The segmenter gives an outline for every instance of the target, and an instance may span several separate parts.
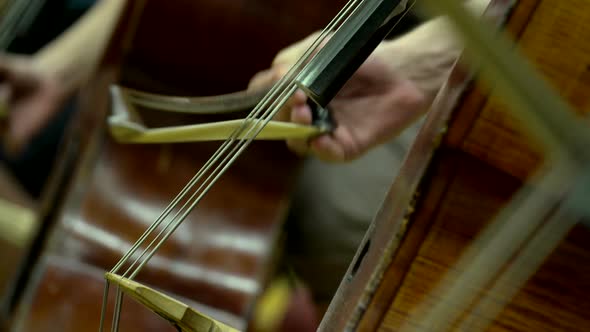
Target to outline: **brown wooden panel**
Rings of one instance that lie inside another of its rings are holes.
[[[443,145],[428,162],[427,172],[420,174],[421,184],[413,193],[413,200],[406,200],[409,193],[394,191],[413,213],[383,221],[382,215],[386,216],[403,203],[386,201],[371,232],[371,241],[378,237],[378,232],[388,232],[391,251],[384,251],[381,262],[363,261],[373,268],[373,277],[365,285],[364,296],[371,299],[366,307],[362,301],[356,304],[362,318],[350,317],[346,322],[361,331],[396,331],[405,323],[419,331],[424,331],[420,317],[412,317],[417,306],[439,303],[440,299],[429,293],[446,272],[456,275],[457,271],[449,270],[484,226],[505,206],[542,159],[542,148],[529,137],[497,97],[491,97],[485,83],[479,82],[461,98],[451,118]],[[577,262],[588,261],[590,233],[585,226],[576,226],[542,265],[511,300],[503,298],[506,294],[488,294],[487,288],[473,290],[478,299],[507,300],[508,304],[497,317],[487,317],[487,312],[475,314],[470,330],[486,329],[492,331],[526,331],[583,330],[590,329],[590,322],[587,316],[590,270]],[[588,91],[590,54],[587,44],[582,40],[590,40],[590,4],[586,1],[524,1],[518,1],[506,28],[519,43],[520,47],[581,114],[589,111]],[[426,130],[441,130],[442,126],[423,129],[407,161],[419,160],[426,152],[417,147],[425,145],[421,138],[429,136]],[[408,164],[404,166],[391,190],[400,189],[402,183],[411,183],[417,180],[405,178]],[[341,289],[349,293],[352,282],[343,282]],[[485,325],[487,318],[495,318],[490,328]],[[337,303],[331,311],[347,307]],[[396,227],[403,230],[394,234],[388,231]],[[382,270],[382,264],[388,264],[387,270]],[[515,285],[507,283],[514,291]],[[510,1],[495,1],[502,4]]]
[[[17,331],[45,331],[49,332],[98,330],[100,318],[104,282],[103,271],[94,267],[58,257],[48,255],[42,262],[46,275],[35,278],[26,296],[27,301],[22,301],[21,306],[26,307],[15,319],[13,328]],[[126,299],[123,304],[126,309],[121,318],[121,331],[168,332],[176,331],[164,320],[133,300]],[[114,296],[110,296],[110,301],[114,303]],[[112,310],[109,310],[108,316],[112,316]]]
[[[463,143],[466,137],[471,134],[473,125],[480,115],[483,107],[488,103],[489,89],[486,89],[485,83],[478,80],[465,96],[463,101],[457,105],[453,115],[448,134],[445,137],[445,144],[454,147],[460,147]],[[518,5],[512,8],[502,29],[508,33],[514,40],[518,40],[523,33],[541,0],[523,0],[518,2]]]
[[[519,188],[519,181],[466,155],[454,159],[462,161],[456,164],[456,174],[436,214],[418,214],[415,221],[421,222],[423,215],[428,216],[433,222],[409,269],[405,270],[403,265],[392,265],[391,269],[405,274],[403,282],[399,287],[395,297],[381,326],[380,331],[395,331],[410,318],[410,325],[420,330],[420,317],[412,316],[419,306],[438,303],[441,299],[430,293],[447,272],[457,276],[454,264],[479,232],[511,198],[511,194]],[[590,230],[581,224],[576,227],[551,255],[545,261],[541,268],[526,284],[509,303],[489,329],[491,331],[526,331],[585,330],[590,328],[590,318],[586,314],[590,308],[590,299],[585,295],[590,294],[590,266],[579,262],[587,262],[590,258]],[[424,233],[423,229],[416,227],[409,230],[408,238],[414,233]],[[502,300],[503,294],[486,294]],[[483,319],[476,319],[475,324],[481,323]]]
[[[590,112],[590,94],[581,92],[590,90],[590,30],[590,2],[583,0],[573,0],[571,1],[543,1],[539,5],[518,42],[519,47],[527,57],[560,93],[582,114]],[[463,143],[462,148],[472,154],[508,173],[523,179],[527,177],[539,164],[543,159],[543,146],[523,130],[517,119],[510,115],[510,110],[499,97],[493,95],[472,127],[470,134]]]
[[[486,100],[483,84],[478,84],[478,88],[470,93],[455,114],[445,143],[448,147],[460,149],[466,153],[456,153],[444,148],[438,151],[429,176],[435,176],[435,181],[446,181],[436,178],[440,169],[454,169],[445,174],[448,188],[443,197],[431,194],[440,192],[438,186],[428,187],[433,184],[427,181],[421,188],[423,200],[418,202],[420,207],[439,205],[434,214],[432,209],[416,212],[403,244],[398,250],[386,276],[403,275],[403,280],[398,284],[399,278],[384,279],[375,299],[385,296],[379,292],[396,291],[380,329],[384,331],[397,331],[405,323],[419,331],[424,330],[420,318],[413,316],[418,306],[438,303],[441,299],[430,293],[445,274],[457,275],[454,264],[479,232],[510,200],[512,195],[543,159],[543,148],[523,131],[517,120],[509,114],[510,110],[495,96],[487,100],[482,109],[476,108],[477,102]],[[480,296],[490,296],[497,301],[509,301],[497,317],[486,317],[486,312],[476,313],[471,330],[483,329],[491,331],[576,331],[590,329],[590,320],[587,316],[590,290],[590,270],[584,262],[590,257],[590,231],[584,225],[577,225],[511,300],[502,298],[506,294],[487,294],[485,289],[473,289]],[[508,27],[515,29],[515,16],[521,16],[516,25],[526,24],[526,28],[518,38],[520,47],[559,91],[583,114],[588,113],[589,95],[581,92],[588,89],[590,49],[584,41],[590,39],[590,5],[587,1],[542,1],[536,8],[532,2],[520,1]],[[415,254],[411,267],[407,268],[407,258],[401,259],[408,250]],[[417,233],[424,239],[419,243],[410,241]],[[484,325],[487,319],[494,319],[491,326]],[[534,14],[530,16],[525,13],[534,9]]]
[[[344,4],[345,0],[305,1],[242,0],[238,1],[201,0],[151,1],[135,0],[130,3],[97,73],[81,91],[78,105],[82,114],[79,156],[58,213],[47,238],[38,239],[41,257],[49,255],[100,271],[109,270],[214,152],[222,142],[140,146],[119,144],[108,136],[104,119],[109,112],[109,84],[118,83],[139,89],[175,95],[208,96],[245,89],[249,80],[257,71],[267,68],[278,50],[325,26]],[[273,265],[273,248],[278,239],[298,161],[287,149],[283,142],[255,142],[221,178],[180,228],[154,257],[137,278],[143,282],[197,302],[209,314],[236,327],[244,328]],[[34,295],[26,299],[20,298],[18,314],[25,319],[29,314],[32,320],[26,327],[36,331],[46,326],[62,331],[96,330],[95,312],[88,322],[39,313],[60,309],[50,307],[47,295],[54,277],[64,266],[35,261],[30,265],[36,280],[23,279],[24,291]],[[61,287],[52,299],[72,308],[79,299]],[[82,274],[75,282],[94,281],[95,275]],[[157,125],[165,123],[162,119],[173,115],[160,112]]]

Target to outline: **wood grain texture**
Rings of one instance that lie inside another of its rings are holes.
[[[582,0],[556,2],[542,1],[527,22],[526,28],[518,40],[518,47],[555,88],[560,92],[581,115],[590,113],[590,94],[582,92],[590,90],[590,47],[587,42],[590,38],[590,2]],[[517,119],[510,115],[510,109],[498,96],[492,95],[475,121],[468,126],[469,132],[465,140],[460,143],[462,149],[510,174],[522,179],[527,178],[539,165],[544,159],[543,146],[523,130]],[[527,1],[522,1],[521,6],[526,6]]]
[[[417,331],[427,331],[417,311],[419,306],[437,304],[442,300],[431,293],[447,272],[453,277],[459,274],[454,265],[480,232],[506,205],[544,158],[542,146],[533,140],[510,114],[510,109],[482,82],[476,81],[455,107],[442,145],[429,162],[428,169],[415,193],[416,201],[410,203],[415,211],[408,219],[391,219],[390,224],[407,225],[407,231],[389,241],[399,243],[391,256],[382,260],[391,260],[356,329],[360,331],[399,331],[402,326]],[[586,313],[590,311],[590,269],[586,263],[590,257],[590,230],[581,224],[572,229],[522,287],[507,285],[516,292],[514,296],[503,293],[490,294],[487,287],[473,289],[477,299],[492,299],[492,303],[507,302],[496,317],[485,310],[473,315],[468,331],[581,331],[590,329],[590,320]],[[550,1],[522,0],[513,11],[506,27],[523,51],[552,84],[582,115],[589,111],[590,53],[586,40],[590,40],[590,1]],[[397,177],[396,183],[414,181]],[[409,196],[404,192],[397,192],[398,197]],[[425,153],[414,148],[413,153]],[[452,331],[457,325],[447,325]],[[407,160],[414,160],[412,153]],[[525,266],[533,262],[524,261]],[[464,286],[470,287],[468,280]]]
[[[400,245],[383,277],[384,281],[380,286],[371,301],[370,306],[359,323],[357,331],[373,331],[377,329],[387,311],[416,256],[421,245],[428,234],[429,226],[432,222],[432,217],[438,212],[441,199],[446,195],[449,183],[454,177],[453,163],[447,163],[437,169],[432,171],[432,176],[425,180],[430,189],[423,199],[424,204],[418,204],[415,208],[417,212],[412,221],[412,231],[404,235],[403,241]]]
[[[442,161],[438,167],[449,168],[447,163],[459,160],[455,165],[454,176],[449,182],[449,187],[435,214],[420,214],[415,218],[418,222],[426,217],[433,223],[427,226],[428,234],[421,243],[410,268],[406,270],[400,265],[391,268],[399,273],[405,273],[403,282],[399,288],[378,331],[398,331],[401,326],[408,323],[419,331],[424,330],[419,317],[415,317],[415,310],[421,305],[442,301],[430,293],[446,273],[458,274],[453,265],[481,230],[511,198],[513,193],[521,186],[517,179],[489,166],[466,154],[461,153],[452,160]],[[541,268],[512,299],[486,331],[582,331],[590,328],[590,318],[586,314],[590,308],[590,280],[590,266],[582,263],[590,260],[590,230],[581,225],[576,227],[550,256],[544,262]],[[487,318],[484,313],[475,320],[475,328]],[[410,234],[424,231],[418,223],[416,230],[410,230]],[[502,300],[503,294],[484,294]],[[485,293],[486,289],[478,289],[473,291]]]
[[[125,14],[95,75],[80,92],[78,100],[81,135],[74,140],[79,146],[75,167],[68,175],[67,188],[51,226],[39,241],[39,249],[30,265],[31,271],[23,279],[23,292],[16,296],[19,331],[82,331],[98,329],[100,293],[96,291],[101,272],[110,269],[166,207],[221,143],[159,144],[144,146],[117,143],[105,131],[105,118],[110,106],[108,88],[113,83],[152,92],[176,95],[208,96],[242,90],[253,74],[269,66],[277,51],[316,30],[323,28],[342,6],[343,0],[301,3],[263,0],[231,1],[203,0],[148,1],[130,0]],[[288,151],[283,142],[255,142],[222,177],[178,230],[138,276],[138,280],[174,295],[187,298],[212,316],[234,327],[246,328],[254,305],[271,271],[275,257],[273,252],[288,205],[289,193],[298,159]],[[127,322],[125,331],[149,331],[147,318],[138,315]],[[92,287],[89,301],[84,294],[84,288],[77,294],[63,289],[68,284]],[[74,274],[68,279],[54,277],[68,271],[67,267],[92,272]],[[152,117],[161,126],[172,117],[168,112]],[[66,261],[66,266],[52,263]],[[63,305],[54,306],[52,301]]]

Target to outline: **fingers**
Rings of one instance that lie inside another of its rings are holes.
[[[363,151],[363,145],[354,134],[349,125],[340,125],[330,133],[316,138],[310,142],[310,153],[320,160],[327,162],[346,162],[351,161],[359,157]]]
[[[293,115],[292,114],[295,109],[304,105],[305,105],[307,98],[303,92],[299,90],[297,90],[283,105],[281,109],[278,113],[274,118],[274,120],[286,122],[293,122],[302,124],[306,124],[305,119],[303,118],[297,118],[293,119]]]
[[[43,74],[35,68],[29,57],[8,56],[0,53],[0,105],[4,106],[8,116],[7,131],[4,135],[6,152],[14,155],[20,151],[53,117],[59,109],[66,96],[61,85],[57,79]]]
[[[272,69],[270,69],[259,72],[253,76],[249,83],[248,87],[249,91],[251,89],[255,89],[264,87],[271,84],[273,82],[272,78],[274,74],[273,75]]]
[[[284,76],[285,76],[289,69],[288,65],[276,65],[269,69],[259,72],[253,76],[248,85],[248,89],[254,89],[266,87],[273,85],[274,83],[278,81]]]
[[[316,31],[305,38],[285,48],[278,53],[273,61],[273,65],[290,64],[294,64],[305,52],[319,36],[321,32],[320,31]]]
[[[14,155],[20,152],[37,134],[42,129],[47,125],[60,109],[66,97],[62,92],[58,84],[50,81],[45,81],[40,83],[37,89],[29,91],[17,98],[13,98],[9,103],[10,111],[8,115],[8,131],[5,136],[5,143],[7,152]]]
[[[291,140],[287,141],[288,147],[299,156],[304,156],[309,155],[326,162],[337,163],[350,161],[358,157],[359,155],[354,148],[354,144],[348,144],[344,142],[333,133],[331,134],[325,134],[307,141],[303,140]]]
[[[290,118],[291,122],[303,125],[310,125],[312,122],[312,117],[311,110],[307,104],[305,104],[305,98],[302,103],[294,105],[288,108],[290,111]],[[303,156],[307,154],[309,149],[309,142],[306,140],[298,140],[292,139],[287,141],[287,145],[291,151],[295,152],[298,156]],[[298,96],[299,93],[304,96],[303,92],[299,91],[292,97],[293,102],[299,101],[300,96]]]
[[[347,161],[347,154],[345,149],[342,144],[335,139],[332,135],[324,135],[315,139],[310,142],[310,149],[312,154],[317,158],[324,161],[329,162],[342,162]]]
[[[39,95],[24,102],[15,105],[9,115],[9,130],[5,138],[8,152],[12,154],[17,154],[30,142],[41,129],[45,127],[53,117],[58,109],[60,103],[54,95],[50,92],[44,92]]]
[[[313,155],[319,159],[330,162],[340,162],[345,161],[348,157],[347,150],[343,145],[341,141],[348,142],[347,135],[343,133],[346,128],[339,127],[333,133],[321,135],[321,136],[305,140],[297,139],[287,140],[287,145],[291,151],[295,152],[298,156]],[[291,105],[289,105],[291,122],[303,125],[311,125],[313,120],[310,106],[306,102],[307,98],[303,92],[299,90],[295,94],[291,99]]]

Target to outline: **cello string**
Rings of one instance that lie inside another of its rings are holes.
[[[576,113],[549,87],[545,85],[545,80],[519,56],[507,51],[514,49],[513,44],[478,25],[472,17],[464,13],[459,5],[452,1],[431,1],[424,1],[433,8],[440,6],[440,11],[449,15],[454,22],[470,50],[470,55],[485,65],[482,72],[488,82],[494,83],[498,93],[512,108],[513,114],[518,117],[522,124],[526,124],[525,128],[548,149],[545,158],[555,158],[557,154],[563,153],[567,155],[566,161],[583,158],[585,150],[580,146],[586,141],[582,137],[586,131],[577,129],[579,124],[569,117]],[[449,303],[438,303],[433,308],[427,322],[434,323],[455,315],[471,301],[469,290],[464,286],[467,284],[487,285],[490,271],[498,271],[499,265],[514,244],[503,240],[500,236],[489,243],[496,243],[495,247],[490,245],[477,256],[472,253],[474,259],[468,260],[461,259],[461,267],[469,266],[469,273],[465,274],[455,283],[447,278],[443,279],[443,285],[448,285],[445,298],[457,301],[461,307],[455,312],[451,312]],[[547,207],[555,202],[543,198],[544,189],[540,188],[538,193],[534,193],[525,201],[525,205],[521,207],[512,203],[502,211],[500,220],[508,222],[507,227],[519,232],[524,232],[548,212]],[[553,172],[548,176],[554,180],[561,181],[560,176],[567,176],[567,171],[560,174]],[[502,231],[503,236],[512,240],[523,235]],[[544,204],[539,204],[533,199],[535,195]]]
[[[223,161],[221,165],[214,171],[215,177],[200,194],[190,205],[190,206],[176,222],[173,221],[169,224],[174,224],[172,228],[160,242],[157,246],[140,265],[131,276],[131,278],[135,277],[139,271],[148,261],[164,242],[175,230],[202,198],[219,178],[253,140],[270,120],[281,108],[281,107],[296,90],[296,86],[291,83],[291,89],[283,99],[279,101],[274,110],[265,115],[266,121],[261,119],[256,121],[254,126],[251,127],[249,132],[256,131],[248,140],[244,141],[242,140],[235,149],[240,149],[235,153],[230,153],[231,158],[229,162]],[[219,167],[224,166],[223,169],[218,172]],[[257,126],[259,130],[255,130]],[[160,232],[161,235],[164,232]]]
[[[129,251],[123,257],[111,271],[112,273],[116,273],[120,267],[137,249],[149,234],[160,224],[163,219],[167,217],[173,208],[178,204],[181,199],[185,197],[187,192],[193,188],[196,183],[200,180],[204,172],[208,171],[213,164],[218,161],[221,156],[237,138],[240,133],[244,130],[247,125],[246,120],[240,127],[233,131],[231,135],[199,171],[167,207],[164,211],[148,229],[144,233]],[[335,25],[340,23],[343,14],[349,14],[351,6],[356,5],[360,0],[352,0],[347,5],[339,16],[334,19],[306,52],[304,55],[293,67],[271,90],[255,108],[245,119],[248,120],[258,115],[261,110],[266,107],[270,99],[277,93],[276,90],[283,89],[288,80],[292,80],[299,66],[308,60],[309,56],[325,38],[329,32]]]
[[[175,225],[172,230],[168,231],[166,235],[160,242],[161,243],[167,239],[178,226],[186,217],[190,211],[187,212],[182,215],[181,219],[177,219],[178,215],[182,212],[182,210],[177,212],[172,221],[169,222],[164,229],[159,232],[158,237],[171,225]],[[116,297],[114,325],[113,330],[116,331],[119,318],[120,308],[122,301],[122,295],[120,291],[121,290],[117,290],[117,295]],[[126,277],[129,273],[131,269],[148,251],[147,249],[153,245],[157,239],[157,237],[152,240],[149,247],[144,250],[142,254],[133,262],[132,266],[130,266],[122,277]],[[147,258],[142,262],[130,278],[134,278],[139,271],[147,262],[150,259],[160,246],[159,244],[158,247],[154,249],[149,253]],[[213,175],[209,175],[209,177],[204,181],[207,181]],[[184,208],[188,203],[187,201],[183,206]],[[201,175],[205,174],[205,172],[202,172]],[[195,193],[190,197],[194,197]],[[176,218],[178,221],[174,222]],[[226,147],[230,147],[227,144]],[[164,218],[160,222],[166,219]],[[289,98],[287,96],[285,99]],[[202,183],[201,187],[204,185]]]
[[[191,180],[183,190],[158,218],[154,224],[159,222],[169,214],[171,209],[175,207],[178,203],[186,194],[189,190],[193,188],[197,181],[202,178],[203,174],[210,169],[215,162],[220,158],[222,153],[226,151],[229,147],[228,145],[234,142],[239,134],[240,130],[248,126],[248,121],[245,121],[239,129],[233,132],[231,136],[225,141],[221,148],[217,150],[215,154],[209,160],[206,165],[201,168],[197,174]],[[262,105],[253,111],[255,117],[258,115],[259,111],[266,107],[268,102],[272,97],[266,96],[265,100],[261,101]],[[146,235],[152,231],[155,227],[151,226],[137,242],[142,242]],[[137,244],[130,250],[130,254],[137,249],[138,245]],[[116,272],[119,267],[119,263],[111,272]],[[319,37],[318,43],[322,41],[325,34]],[[291,79],[291,77],[287,77],[278,84]],[[252,113],[244,120],[248,120],[253,117]],[[123,261],[127,259],[129,255],[125,255],[121,260]],[[311,51],[315,51],[315,43],[312,47]],[[275,93],[273,90],[271,93]],[[266,113],[262,116],[266,116]],[[288,74],[287,76],[292,76]]]
[[[241,148],[238,144],[239,151],[235,153],[228,163],[222,163],[224,166],[221,171],[217,172],[217,168],[214,172],[215,177],[200,194],[191,204],[187,211],[177,220],[173,226],[158,244],[148,255],[145,259],[128,278],[133,279],[137,274],[162,245],[171,235],[181,223],[185,220],[188,215],[206,194],[219,178],[235,160],[241,154],[264,127],[281,108],[291,95],[293,94],[297,87],[292,83],[292,87],[283,99],[276,103],[275,108],[266,118],[266,120],[250,138],[246,141],[241,141]],[[121,304],[120,299],[116,304]],[[403,15],[398,22],[403,19]],[[258,123],[262,122],[258,119]]]
[[[246,136],[249,139],[245,140],[241,139],[239,144],[234,149],[205,181],[205,182],[215,174],[213,179],[190,205],[190,206],[175,223],[174,218],[167,226],[173,225],[173,226],[155,248],[133,273],[131,278],[133,278],[155,253],[167,238],[171,235],[181,222],[185,220],[187,216],[219,178],[231,165],[274,116],[282,107],[289,98],[296,90],[296,87],[292,82],[290,88],[287,89],[288,93],[282,92],[280,102],[275,101],[275,107],[270,109],[264,114],[263,119],[256,119],[254,126],[251,126]],[[250,121],[245,121],[240,131],[236,131],[234,136],[239,135],[250,123]],[[120,298],[118,295],[117,305],[118,309],[116,311],[117,318],[120,311]],[[196,195],[196,191],[189,199],[189,201]],[[228,141],[233,144],[235,137]],[[218,171],[221,166],[223,166],[222,171]],[[226,162],[228,156],[230,158],[229,162]],[[118,323],[118,318],[114,320]],[[188,202],[183,205],[184,208]],[[249,134],[254,131],[253,135]],[[396,24],[400,22],[400,18]],[[201,188],[206,184],[202,184]],[[131,257],[130,253],[127,257]],[[161,230],[160,234],[164,233]],[[233,153],[236,149],[238,151]],[[178,212],[175,217],[179,214]],[[292,78],[287,79],[292,80]]]
[[[110,282],[107,281],[103,290],[103,300],[101,306],[101,317],[99,321],[99,332],[103,332],[104,330],[104,325],[106,312],[108,303],[108,299],[110,287]]]
[[[447,274],[430,294],[432,298],[443,299],[432,305],[425,303],[418,308],[415,314],[421,325],[428,329],[443,330],[441,325],[445,322],[454,322],[473,300],[476,295],[473,289],[478,290],[491,281],[494,276],[508,261],[523,242],[539,225],[551,209],[556,197],[564,194],[569,181],[564,179],[564,174],[572,174],[569,166],[564,163],[539,180],[534,190],[526,188],[520,190],[506,208],[502,210],[496,219],[488,226],[481,233]],[[411,331],[413,328],[408,321],[399,331]],[[458,277],[449,272],[459,271]]]
[[[229,161],[225,163],[220,164],[214,172],[208,179],[212,179],[207,184],[203,183],[204,188],[190,204],[189,206],[178,219],[172,224],[172,228],[165,235],[152,250],[144,260],[136,269],[130,277],[130,278],[134,278],[140,270],[171,235],[181,223],[185,220],[188,215],[202,199],[217,181],[239,156],[248,146],[252,142],[255,137],[272,118],[272,115],[265,119],[262,125],[258,126],[256,133],[247,140],[236,146],[237,152],[232,155],[228,155]],[[287,101],[290,96],[296,91],[297,86],[292,86],[292,88],[288,90],[288,92],[275,107],[270,114],[276,114],[281,108],[283,103]]]
[[[141,263],[132,272],[130,267],[121,278],[127,277],[132,280],[148,262],[161,246],[172,234],[177,228],[186,218],[186,217],[218,179],[231,164],[225,164],[224,169],[216,175],[216,176],[207,186],[207,187],[182,215],[180,218],[167,224],[166,227],[172,226],[158,243],[147,255]],[[118,331],[118,324],[121,310],[122,300],[122,292],[117,288],[115,306],[115,315],[113,321],[113,331]],[[241,144],[242,148],[239,150],[243,151],[247,146],[246,144]],[[275,113],[279,110],[281,105],[277,105],[277,106],[273,113]],[[141,256],[145,255],[148,251],[144,250]],[[265,126],[261,126],[258,131],[259,133]],[[289,94],[285,97],[283,102],[289,98]],[[267,118],[266,122],[270,121],[272,116]],[[295,91],[296,87],[294,85],[291,91]],[[247,141],[251,142],[254,138],[252,137]],[[237,159],[237,155],[233,157]],[[131,275],[128,275],[131,271]]]
[[[170,212],[202,176],[219,158],[235,140],[238,135],[246,128],[248,124],[247,120],[240,128],[236,129],[229,140],[226,140],[222,146],[212,157],[206,164],[207,167],[197,173],[189,183],[165,210],[154,224],[148,228],[132,248],[117,264],[113,270],[116,271],[126,262],[141,245],[145,240],[161,223],[168,216]],[[342,22],[345,16],[349,17],[351,12],[357,9],[362,0],[350,0],[337,17],[332,20],[328,26],[306,52],[297,62],[295,66],[272,89],[250,114],[246,119],[255,117],[268,103],[277,90],[281,90],[287,80],[293,80],[297,68],[307,61],[312,53],[325,38],[330,31],[338,24]],[[106,310],[106,303],[108,300],[108,280],[105,286],[105,295],[103,301],[100,326],[102,332]],[[122,298],[119,296],[120,290],[118,289],[115,317],[114,321],[118,321],[118,317],[120,313],[121,302]],[[118,324],[114,324],[113,330],[118,330]]]
[[[160,231],[143,251],[128,268],[122,276],[127,278],[128,274],[150,249],[154,252],[160,248],[162,244],[177,228],[186,218],[194,207],[202,198],[219,176],[221,171],[221,168],[228,164],[231,159],[239,150],[242,146],[246,145],[247,140],[240,140],[233,148],[199,186],[186,201],[169,222]],[[288,92],[282,94],[281,103],[273,102],[274,107],[269,109],[270,112],[276,109],[280,110],[281,106],[293,93],[297,89],[293,85]],[[141,269],[153,255],[153,253],[147,256],[137,269]],[[269,120],[272,119],[272,115],[264,118]],[[155,248],[152,248],[157,240],[158,242]],[[162,240],[161,238],[165,231],[166,233]],[[129,278],[132,278],[137,274],[135,273]],[[216,178],[214,174],[219,174]],[[172,230],[167,229],[172,226]],[[263,130],[263,127],[258,126]]]
[[[568,207],[562,204],[545,225],[538,231],[521,253],[510,265],[494,284],[488,293],[491,294],[482,299],[471,312],[461,325],[458,330],[463,331],[475,331],[476,315],[481,321],[477,323],[481,330],[487,328],[506,305],[522,287],[526,282],[539,268],[545,260],[555,249],[566,236],[576,223],[576,218],[571,212]],[[495,299],[491,299],[493,295],[498,295]]]
[[[171,234],[178,226],[182,222],[184,221],[190,212],[202,198],[210,188],[212,184],[214,184],[221,175],[226,170],[229,165],[225,166],[220,172],[220,168],[226,164],[231,164],[239,155],[252,140],[252,139],[256,137],[260,131],[276,113],[294,92],[296,88],[295,84],[291,84],[290,90],[285,97],[279,97],[280,102],[275,101],[275,106],[277,109],[272,111],[268,116],[262,116],[267,119],[261,125],[257,131],[251,136],[249,140],[245,141],[241,141],[230,153],[213,172],[205,181],[205,182],[209,180],[213,175],[217,173],[212,183],[206,186],[204,190],[190,206],[187,212],[184,212],[179,221],[174,221],[176,217],[169,223],[174,225],[173,230],[167,234],[165,238],[160,242],[155,250],[157,250],[162,244]],[[205,186],[204,182],[197,190],[189,199],[189,201],[193,199],[198,192]],[[405,15],[404,13],[398,20],[397,24],[402,20]],[[415,2],[414,0],[408,8],[410,9],[414,6]],[[258,125],[263,121],[259,119],[256,125]],[[184,207],[190,202],[186,202],[183,206]],[[139,269],[145,265],[143,262]],[[232,156],[229,161],[226,160],[231,156]],[[163,233],[163,229],[158,236]],[[134,276],[138,273],[134,273],[133,276]],[[251,130],[254,130],[254,126]],[[150,243],[150,247],[153,242]],[[152,253],[149,257],[152,257]]]
[[[250,139],[246,141],[242,141],[230,152],[230,156],[227,156],[221,163],[213,172],[213,173],[217,173],[222,166],[226,163],[232,163],[243,150],[241,147],[243,145],[248,145],[252,139],[256,137],[261,130],[256,130],[256,132],[252,135]],[[409,5],[408,10],[398,19],[397,26],[405,16],[410,9],[415,5],[416,1],[415,0]],[[284,101],[279,102],[277,107],[280,108],[284,103],[292,94],[295,90],[292,90],[287,93],[287,96],[283,99]],[[268,119],[262,124],[262,128],[267,124],[269,119],[273,117],[277,113],[274,111],[267,116],[263,116],[263,120],[264,118]],[[197,193],[195,192],[188,200],[192,200]],[[187,213],[186,212],[182,218],[181,216],[181,223],[186,217]],[[197,190],[197,192],[201,190],[205,184],[202,184]],[[170,223],[174,223],[174,220],[180,212],[178,212]],[[259,119],[256,123],[257,126],[263,121]],[[181,209],[186,207],[190,202],[186,202]],[[212,174],[204,181],[207,181],[214,175]],[[235,156],[228,161],[227,160],[231,155]],[[249,132],[256,129],[254,125]],[[191,208],[189,208],[191,211],[195,204],[193,203]],[[295,86],[291,86],[290,89],[295,89]],[[280,99],[283,98],[282,95],[278,98]],[[215,179],[219,178],[218,174]],[[196,199],[199,200],[203,197]],[[237,149],[240,152],[236,152]],[[160,234],[163,232],[161,230]],[[276,100],[275,103],[276,105]],[[204,189],[207,190],[209,189]],[[201,195],[202,196],[205,194]]]

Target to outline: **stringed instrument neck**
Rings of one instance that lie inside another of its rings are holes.
[[[105,270],[110,270],[142,234],[146,226],[158,219],[171,201],[195,174],[219,144],[200,143],[139,145],[119,143],[107,132],[105,120],[111,109],[109,88],[116,84],[139,91],[176,96],[209,97],[242,91],[255,73],[267,67],[279,50],[323,27],[344,4],[343,0],[321,1],[283,1],[279,7],[262,0],[244,6],[242,2],[220,2],[216,0],[184,1],[97,1],[112,9],[124,2],[130,4],[125,8],[95,72],[81,89],[76,103],[81,120],[79,135],[72,140],[81,147],[58,212],[39,253],[41,258],[32,262],[30,278],[23,280],[24,289],[15,298],[14,330],[41,332],[47,325],[62,331],[83,331],[100,326],[103,276]],[[282,142],[254,142],[199,204],[199,208],[187,215],[186,220],[137,275],[138,281],[171,295],[187,298],[201,312],[235,328],[246,329],[250,319],[250,314],[275,267],[275,250],[279,240],[298,161]],[[122,305],[126,312],[121,319],[121,331],[170,330],[170,326],[137,302],[131,300]],[[45,63],[63,64],[65,60],[49,47]],[[250,57],[235,57],[246,49],[257,51]],[[62,46],[75,51],[75,45],[65,41]],[[163,112],[156,117],[173,122],[167,114]],[[184,206],[171,210],[171,218]],[[100,15],[93,18],[94,23],[100,23]],[[60,301],[56,304],[55,293],[60,294]],[[233,75],[220,75],[221,70]]]

